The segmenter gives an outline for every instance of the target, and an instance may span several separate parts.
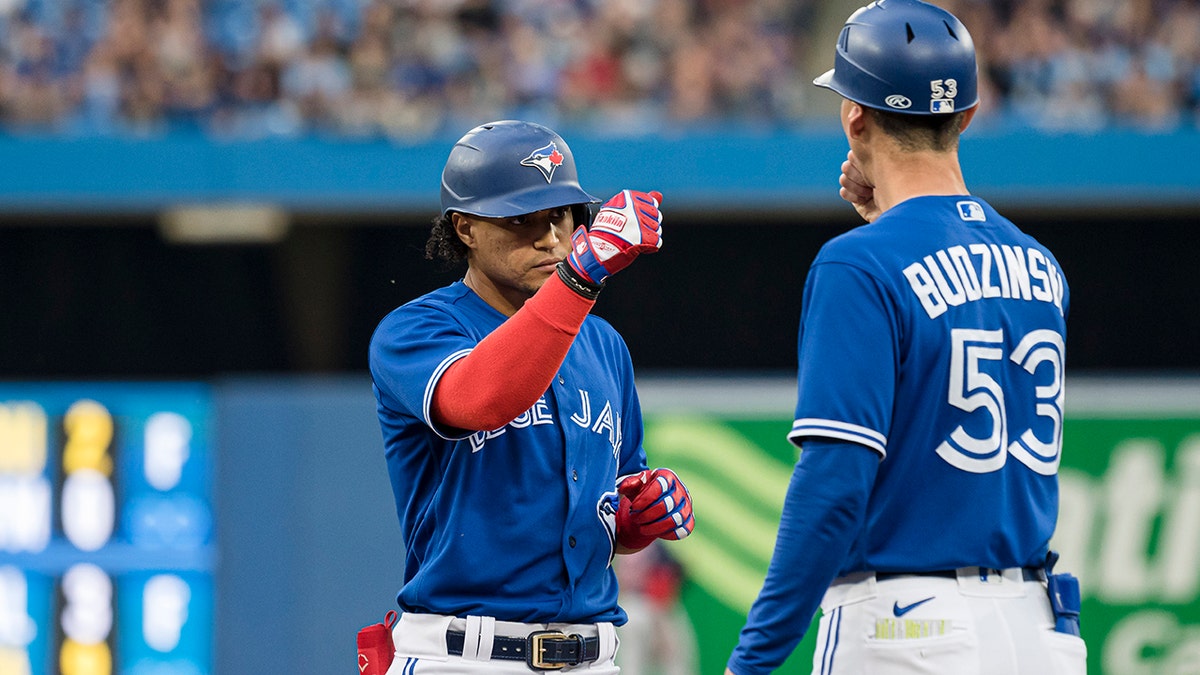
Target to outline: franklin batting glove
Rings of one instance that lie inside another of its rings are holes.
[[[683,483],[672,470],[664,468],[658,468],[619,478],[617,485],[620,501],[616,517],[616,539],[619,544],[630,550],[638,550],[650,544],[654,539],[677,540],[685,538],[693,531],[695,524],[690,496]]]
[[[572,235],[572,249],[568,259],[569,266],[586,281],[599,285],[616,272],[628,266],[639,254],[656,252],[662,245],[662,213],[659,208],[663,197],[659,192],[640,192],[626,189],[608,200],[598,212],[590,227],[579,226]]]

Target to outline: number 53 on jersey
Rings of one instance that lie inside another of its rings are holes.
[[[937,454],[952,466],[971,473],[986,473],[1001,470],[1010,455],[1038,474],[1055,475],[1060,459],[1064,395],[1063,379],[1064,343],[1061,334],[1051,330],[1034,330],[1020,338],[1011,353],[1005,353],[1006,340],[1003,330],[953,329],[952,334],[947,403],[971,414],[971,428],[977,433],[990,428],[988,435],[974,435],[961,424],[937,447]],[[1021,402],[1028,401],[1031,394],[1036,400],[1036,415],[1047,422],[1036,431],[1032,428],[1011,428],[1006,406],[1011,403],[1007,398],[1017,398]],[[990,373],[996,370],[995,363],[1006,359],[1016,364],[1028,374],[1027,378],[1011,383],[1007,391]]]

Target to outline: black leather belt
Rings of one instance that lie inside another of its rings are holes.
[[[877,581],[907,576],[927,576],[951,578],[957,578],[959,570],[949,570],[916,571],[902,572],[877,572],[875,576]],[[1039,567],[1022,567],[1022,578],[1026,581],[1045,581],[1044,570]],[[985,568],[967,568],[977,570],[981,576],[985,573],[1001,574],[1001,570]]]
[[[494,636],[491,658],[499,660],[525,661],[531,669],[539,671],[554,670],[599,659],[599,637],[585,637],[575,634],[568,635],[557,631],[536,631],[524,638]],[[466,633],[452,630],[446,633],[447,650],[450,655],[462,656]]]

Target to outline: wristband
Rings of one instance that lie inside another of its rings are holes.
[[[559,277],[563,280],[566,285],[581,296],[589,300],[596,300],[603,285],[590,282],[584,279],[564,260],[559,263],[556,268]]]

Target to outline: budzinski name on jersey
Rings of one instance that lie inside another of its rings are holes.
[[[974,243],[966,247],[959,245],[936,251],[902,270],[913,291],[930,318],[935,318],[946,312],[949,307],[983,299],[996,298],[1051,302],[1063,313],[1063,280],[1059,270],[1037,249],[1010,245]]]
[[[607,434],[615,458],[619,456],[622,443],[621,417],[620,412],[616,410],[608,399],[599,413],[594,415],[590,400],[590,394],[587,390],[579,389],[580,409],[568,418],[574,423],[597,434]],[[481,450],[487,440],[503,435],[510,429],[522,429],[528,427],[555,423],[553,414],[543,395],[531,408],[503,427],[495,430],[472,434],[469,439],[473,453]]]

